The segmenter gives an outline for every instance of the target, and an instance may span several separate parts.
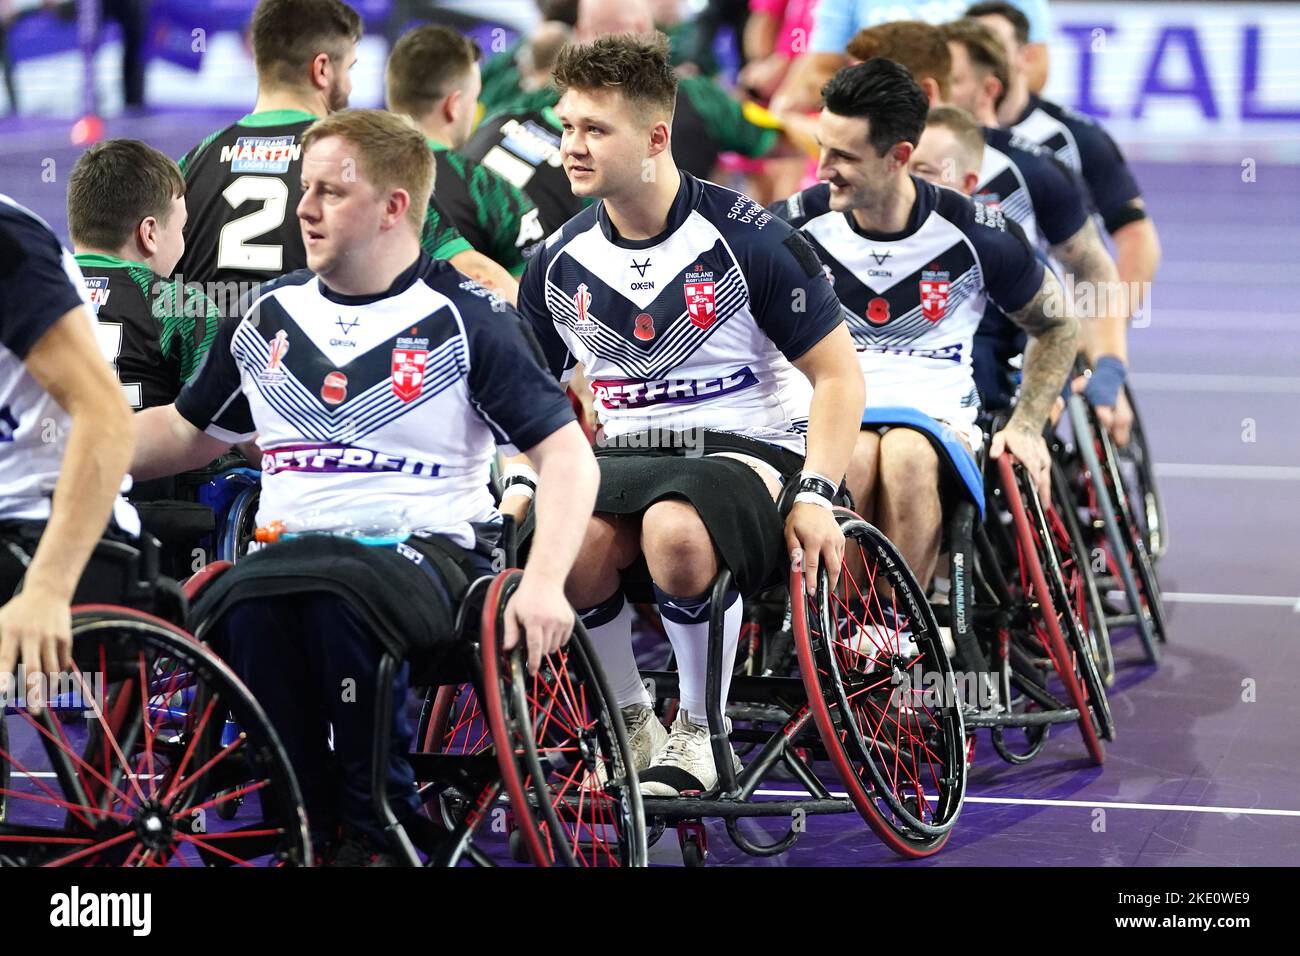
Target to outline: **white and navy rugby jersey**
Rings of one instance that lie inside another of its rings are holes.
[[[31,376],[23,363],[32,348],[61,317],[78,306],[86,306],[85,320],[93,327],[91,304],[79,266],[43,220],[7,197],[0,194],[0,520],[46,520],[51,514],[51,496],[60,472],[72,419]],[[123,529],[136,534],[140,528],[133,510],[120,498],[115,507],[115,519]]]
[[[976,191],[972,198],[1001,211],[1020,226],[1033,246],[1044,252],[1074,236],[1087,223],[1089,202],[1086,188],[1078,177],[1047,150],[1006,129],[985,127],[983,131],[986,143]]]
[[[1047,148],[1070,169],[1081,175],[1089,190],[1093,208],[1101,217],[1108,231],[1112,231],[1124,222],[1123,216],[1132,200],[1141,196],[1141,192],[1120,150],[1108,133],[1091,118],[1073,110],[1031,94],[1026,110],[1010,129],[1029,141]]]
[[[917,195],[906,227],[898,233],[873,233],[860,229],[850,213],[829,210],[829,186],[823,182],[772,206],[774,213],[804,231],[827,266],[857,347],[864,374],[868,407],[907,406],[942,420],[961,419],[963,410],[978,407],[970,366],[973,338],[989,297],[1008,313],[1022,308],[1041,287],[1044,273],[1022,230],[997,210],[913,177]]]
[[[488,485],[490,464],[497,444],[512,453],[530,448],[574,418],[562,391],[544,370],[516,312],[443,261],[421,255],[385,292],[364,297],[335,294],[306,269],[268,283],[242,320],[226,320],[198,372],[177,397],[176,408],[183,417],[212,436],[232,443],[256,436],[263,453],[259,523],[338,513],[341,525],[348,516],[397,512],[409,529],[441,532],[467,547],[474,543],[469,523],[497,517]]]
[[[536,331],[554,375],[565,379],[580,362],[592,386],[598,415],[609,438],[650,429],[709,429],[741,434],[804,453],[804,435],[796,430],[779,394],[779,380],[801,356],[843,321],[838,302],[808,241],[745,195],[684,173],[663,233],[646,240],[626,240],[617,233],[602,202],[595,203],[553,234],[530,262],[521,281],[519,309]]]

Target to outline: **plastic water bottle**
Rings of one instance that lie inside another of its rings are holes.
[[[290,518],[273,520],[267,525],[256,529],[255,540],[263,545],[310,535],[326,535],[348,538],[368,546],[391,546],[406,541],[413,532],[413,522],[405,508],[397,506],[385,506],[372,508],[354,509],[347,512],[316,510],[302,512]]]

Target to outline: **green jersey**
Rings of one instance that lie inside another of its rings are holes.
[[[436,160],[435,194],[441,207],[450,215],[456,226],[474,248],[496,261],[516,277],[522,274],[528,256],[538,242],[545,238],[536,206],[526,194],[498,173],[469,157],[433,140],[428,140]]]
[[[88,253],[74,256],[84,276],[101,339],[107,348],[128,401],[136,410],[171,404],[186,381],[192,377],[215,337],[220,316],[219,309],[195,285],[183,288],[177,280],[161,278],[145,265],[107,255]]]
[[[260,283],[308,266],[296,209],[302,197],[302,135],[318,117],[300,110],[275,110],[249,114],[227,127],[208,136],[178,162],[186,181],[188,220],[185,230],[186,248],[176,272],[188,284],[197,283],[217,301],[224,315],[234,315],[250,284]],[[470,247],[447,215],[431,202],[420,244],[432,258],[448,258]]]

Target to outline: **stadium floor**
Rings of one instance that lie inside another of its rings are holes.
[[[1038,759],[1022,768],[1002,763],[982,735],[964,809],[948,847],[934,858],[914,865],[1295,865],[1300,859],[1300,755],[1293,736],[1300,721],[1300,587],[1295,546],[1300,534],[1300,324],[1285,304],[1300,281],[1300,167],[1261,166],[1247,183],[1239,165],[1133,164],[1163,241],[1164,257],[1147,327],[1134,329],[1130,346],[1135,388],[1155,453],[1173,546],[1159,568],[1172,634],[1160,669],[1149,669],[1133,636],[1115,643],[1119,674],[1111,698],[1119,733],[1103,770],[1089,765],[1076,730],[1059,727]],[[0,189],[39,213],[65,236],[65,178],[80,149],[67,144],[67,122],[25,120],[0,123]],[[763,865],[865,865],[898,863],[855,815],[809,818],[802,842],[784,856],[762,860],[747,857],[730,845],[721,824],[710,824],[711,863]],[[176,157],[233,115],[178,112],[111,120],[106,135],[139,137]],[[651,852],[655,863],[679,864],[676,842],[670,833]]]

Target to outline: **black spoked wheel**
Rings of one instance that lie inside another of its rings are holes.
[[[529,675],[522,646],[507,654],[502,648],[505,608],[523,573],[508,569],[494,580],[484,603],[481,636],[484,702],[504,783],[522,840],[535,864],[546,866],[645,866],[647,857],[645,816],[623,722],[579,621],[567,646],[546,659],[536,675]]]
[[[1048,516],[1062,561],[1063,575],[1078,617],[1090,641],[1094,662],[1106,687],[1113,683],[1115,668],[1105,611],[1097,581],[1097,572],[1106,568],[1103,560],[1095,568],[1088,540],[1083,531],[1063,471],[1055,459],[1052,464],[1052,486],[1053,506]]]
[[[791,572],[794,639],[809,705],[828,758],[836,767],[855,807],[883,842],[902,857],[921,858],[937,852],[948,839],[965,797],[966,775],[962,696],[928,602],[902,556],[881,532],[849,511],[836,509],[846,541],[846,562],[833,593],[823,585],[818,601],[804,595],[801,571]]]
[[[1138,520],[1148,553],[1153,563],[1159,561],[1168,550],[1169,531],[1162,500],[1155,477],[1155,460],[1150,448],[1140,413],[1131,389],[1125,385],[1125,392],[1133,412],[1133,428],[1128,446],[1118,450],[1125,482],[1132,508]]]
[[[1159,583],[1143,536],[1138,527],[1120,474],[1118,453],[1109,435],[1096,419],[1095,411],[1089,406],[1089,414],[1104,482],[1116,507],[1118,524],[1127,555],[1113,555],[1118,560],[1128,558],[1132,566],[1144,611],[1150,620],[1150,627],[1156,639],[1162,642],[1167,640],[1166,622]]]
[[[1013,670],[1016,655],[1033,662],[1048,661],[1064,693],[1060,695],[1044,683],[1036,687],[1027,667],[1018,668],[1023,682],[1020,688],[1028,699],[1047,709],[1053,709],[1053,700],[1060,699],[1078,711],[1078,724],[1091,758],[1099,765],[1104,762],[1104,749],[1100,736],[1111,723],[1103,686],[1093,660],[1090,640],[1086,637],[1061,574],[1061,559],[1034,487],[1021,468],[1005,456],[999,459],[999,478],[1013,521],[1015,579],[1023,606],[1031,610],[1023,633],[1012,642]]]
[[[281,744],[256,700],[228,667],[189,635],[152,615],[109,606],[83,606],[73,610],[74,668],[39,717],[24,708],[11,709],[0,761],[6,779],[7,815],[0,827],[0,864],[63,866],[210,866],[311,865],[311,849],[299,788]],[[219,809],[232,800],[242,800],[242,808],[233,821],[224,821]],[[234,715],[239,732],[229,730],[225,715]]]

